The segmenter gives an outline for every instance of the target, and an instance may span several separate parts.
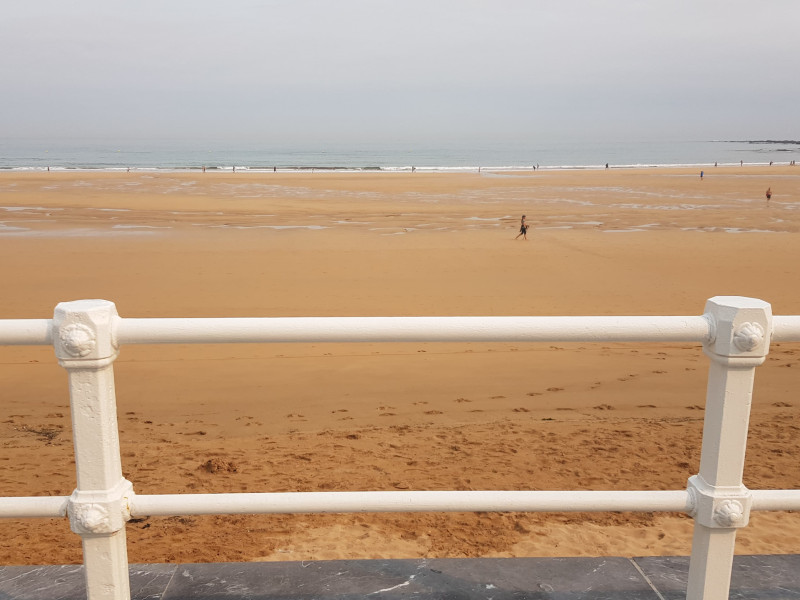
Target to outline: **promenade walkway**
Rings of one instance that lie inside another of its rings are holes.
[[[437,600],[676,600],[685,598],[689,557],[592,558],[425,559],[195,564],[162,564],[130,565],[132,599],[146,600],[354,600],[363,598]],[[787,600],[800,598],[800,555],[735,556],[729,598],[739,600]],[[0,566],[0,600],[83,600],[86,596],[82,564],[56,566]]]

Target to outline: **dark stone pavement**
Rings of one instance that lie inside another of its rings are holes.
[[[624,600],[673,600],[685,598],[689,557],[589,558],[434,559],[192,564],[130,564],[132,599],[164,600],[310,600],[315,599],[350,600],[372,597],[383,599],[415,598],[419,600]],[[730,598],[758,600],[800,599],[800,555],[735,556]],[[0,566],[0,600],[68,600],[85,598],[83,567],[79,565],[56,566]]]

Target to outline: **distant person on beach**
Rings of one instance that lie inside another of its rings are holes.
[[[700,179],[703,180],[704,176],[704,171],[701,170],[700,173]]]
[[[766,196],[767,202],[769,202],[772,196],[771,187],[767,187],[769,188],[766,191]]]
[[[605,165],[605,169],[608,169],[609,167],[609,163],[606,163]]]
[[[522,236],[523,236],[523,239],[527,241],[527,230],[528,226],[526,222],[526,215],[522,215],[521,219],[520,228],[519,234],[515,238],[515,240]]]

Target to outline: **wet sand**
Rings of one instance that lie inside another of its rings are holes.
[[[796,257],[800,255],[800,171],[795,167],[725,168],[698,171],[674,169],[461,174],[309,173],[0,173],[0,275],[4,282],[1,318],[50,318],[57,302],[85,298],[112,299],[122,317],[235,316],[701,314],[706,298],[717,295],[748,295],[771,302],[775,314],[800,314]],[[698,469],[707,365],[699,345],[682,344],[474,344],[304,344],[123,347],[115,365],[123,471],[138,493],[436,489],[682,489]],[[262,560],[399,557],[637,555],[689,553],[692,522],[685,516],[657,514],[467,514],[240,516],[151,518],[133,521],[127,527],[131,562]],[[67,495],[75,488],[66,379],[50,348],[0,347],[0,487],[6,495]],[[776,344],[757,378],[744,483],[755,488],[798,488],[797,344]],[[80,542],[64,521],[0,521],[1,564],[57,564],[81,561]],[[800,524],[792,513],[756,513],[738,538],[739,553],[795,553]],[[514,240],[523,212],[531,225],[528,241]]]

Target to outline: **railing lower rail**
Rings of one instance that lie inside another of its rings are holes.
[[[770,306],[761,300],[737,297],[716,297],[708,301],[704,315],[679,317],[348,317],[188,319],[121,319],[110,301],[90,300],[58,304],[53,319],[17,319],[0,321],[0,345],[53,345],[60,364],[68,370],[78,486],[70,497],[28,497],[0,498],[0,518],[69,517],[72,529],[82,536],[88,598],[129,599],[125,523],[130,517],[220,514],[464,511],[521,512],[602,512],[609,511],[688,512],[695,520],[687,598],[723,599],[728,595],[736,530],[748,524],[750,510],[800,510],[800,490],[749,490],[741,483],[755,367],[763,363],[771,341],[800,341],[800,316],[772,316]],[[121,344],[327,342],[692,342],[701,344],[710,361],[700,472],[689,478],[687,489],[670,491],[397,491],[149,495],[137,495],[121,471],[112,366]]]

